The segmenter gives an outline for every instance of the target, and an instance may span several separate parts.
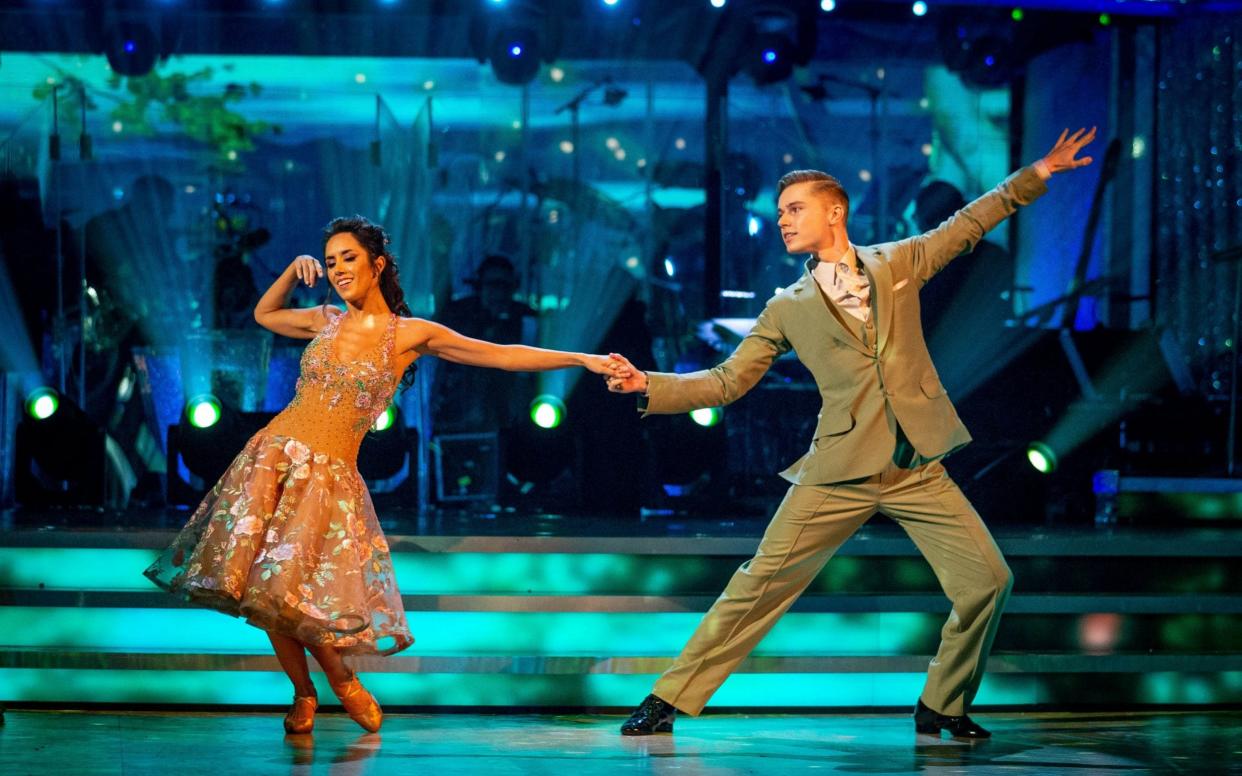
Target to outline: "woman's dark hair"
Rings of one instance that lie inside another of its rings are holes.
[[[343,233],[351,233],[368,255],[368,260],[373,266],[377,258],[383,256],[386,260],[379,277],[381,293],[390,310],[399,316],[414,317],[404,298],[404,293],[399,282],[398,268],[393,254],[388,248],[390,241],[383,227],[360,215],[346,217],[338,217],[329,222],[323,233],[324,249],[333,236]],[[412,385],[416,371],[416,364],[411,364],[402,377],[398,387],[399,392]]]

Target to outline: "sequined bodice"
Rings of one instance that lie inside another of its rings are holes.
[[[338,357],[336,339],[344,315],[338,315],[323,328],[304,350],[300,364],[300,375],[293,400],[267,427],[271,432],[299,439],[314,450],[352,462],[367,431],[391,401],[398,383],[392,369],[396,316],[390,316],[385,332],[377,346],[348,363]]]

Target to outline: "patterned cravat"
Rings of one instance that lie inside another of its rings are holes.
[[[838,261],[836,275],[838,282],[846,293],[859,299],[864,306],[869,305],[870,287],[868,279],[860,270],[854,271],[843,261]]]

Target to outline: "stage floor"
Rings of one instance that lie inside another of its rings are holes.
[[[1021,713],[979,715],[995,734],[992,740],[973,744],[914,734],[908,715],[713,715],[677,721],[677,734],[631,739],[618,735],[621,716],[555,715],[390,714],[380,734],[365,734],[343,714],[322,714],[312,736],[283,736],[280,713],[71,712],[11,709],[0,732],[0,773],[21,776],[61,772],[84,776],[98,774],[196,774],[385,773],[485,774],[568,773],[578,776],[621,773],[736,774],[815,772],[853,774],[1073,774],[1242,773],[1242,712]]]

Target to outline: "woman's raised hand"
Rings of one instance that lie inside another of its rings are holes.
[[[297,278],[308,286],[313,288],[318,278],[324,277],[324,270],[322,264],[317,258],[307,255],[300,255],[292,262],[291,266]]]

